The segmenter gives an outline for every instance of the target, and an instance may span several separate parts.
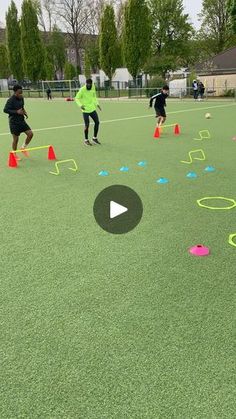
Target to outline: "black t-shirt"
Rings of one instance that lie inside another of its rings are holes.
[[[150,106],[151,108],[154,100],[155,102],[154,107],[160,109],[164,109],[164,108],[166,105],[166,99],[168,96],[169,95],[162,93],[164,92],[161,92],[151,97],[150,102]]]
[[[21,115],[17,114],[17,110],[25,108],[24,107],[24,100],[22,96],[22,98],[18,98],[14,95],[12,95],[8,100],[6,103],[3,111],[9,115],[10,122],[14,122],[18,123],[23,122],[25,118],[24,115]]]

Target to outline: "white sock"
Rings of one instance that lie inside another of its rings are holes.
[[[24,150],[27,146],[25,142],[24,142],[22,146],[22,147]]]

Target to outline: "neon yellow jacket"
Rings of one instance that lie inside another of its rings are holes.
[[[76,95],[75,100],[77,104],[79,107],[84,106],[85,108],[82,112],[89,113],[95,111],[99,103],[97,98],[96,93],[95,85],[93,83],[92,86],[91,90],[87,90],[86,85],[83,86]]]

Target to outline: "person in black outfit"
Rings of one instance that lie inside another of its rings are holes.
[[[3,111],[9,115],[9,121],[10,131],[13,137],[12,150],[17,151],[18,142],[20,134],[24,132],[27,136],[21,148],[22,152],[28,157],[28,152],[27,154],[26,148],[32,139],[33,137],[33,133],[29,125],[25,122],[25,118],[29,118],[28,117],[27,113],[24,107],[24,100],[22,92],[22,87],[19,85],[15,85],[13,88],[14,94],[8,99],[6,103]],[[19,159],[16,154],[14,155]]]
[[[50,100],[48,99],[52,100],[51,88],[50,90],[49,86],[46,92],[47,94],[47,99]]]
[[[203,83],[200,81],[198,85],[199,93],[201,101],[202,99],[203,101],[205,91],[205,87]]]
[[[166,84],[162,89],[161,92],[151,97],[149,105],[151,109],[154,101],[155,101],[154,107],[156,112],[156,117],[158,118],[157,122],[157,126],[159,127],[166,122],[166,113],[165,109],[166,105],[166,98],[168,97],[169,93],[169,88]]]

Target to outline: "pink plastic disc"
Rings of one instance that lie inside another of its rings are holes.
[[[208,256],[210,252],[210,249],[202,245],[197,245],[189,249],[189,253],[193,254],[193,255],[201,257],[204,256]]]

